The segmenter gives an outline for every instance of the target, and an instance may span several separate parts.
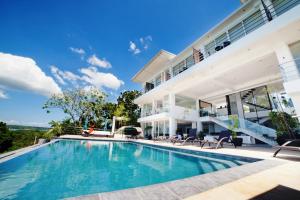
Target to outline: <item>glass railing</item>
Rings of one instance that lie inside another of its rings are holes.
[[[297,58],[297,59],[284,63],[283,62],[280,66],[280,68],[284,82],[292,81],[300,78],[300,72],[299,74],[300,68],[300,58]]]
[[[141,117],[145,117],[153,115],[162,113],[169,112],[169,108],[167,107],[163,107],[165,108],[157,108],[153,110],[150,110],[144,111],[141,113]]]
[[[243,130],[247,130],[257,134],[257,136],[266,138],[267,139],[274,139],[276,136],[276,131],[263,125],[256,123],[250,121],[242,118],[237,118],[238,120],[238,129]],[[217,117],[217,119],[225,123],[229,126],[232,126],[234,122],[233,121],[230,117],[226,117],[222,116],[224,117]]]

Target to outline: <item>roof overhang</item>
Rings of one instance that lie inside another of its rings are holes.
[[[164,50],[160,50],[142,69],[132,78],[132,81],[139,83],[141,83],[153,76],[157,74],[161,69],[161,68],[166,67],[166,64],[172,59],[176,56],[176,55]]]

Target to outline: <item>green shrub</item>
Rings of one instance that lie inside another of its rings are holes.
[[[270,111],[269,116],[271,119],[271,121],[276,130],[277,137],[276,138],[278,144],[281,145],[289,139],[294,139],[300,137],[300,136],[297,132],[297,130],[299,127],[299,123],[297,119],[292,117],[292,116],[284,112],[271,112]]]

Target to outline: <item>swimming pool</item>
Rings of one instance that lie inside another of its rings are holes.
[[[145,145],[133,142],[88,141],[76,140],[59,140],[58,142],[50,144],[2,163],[0,163],[0,199],[56,199],[117,190],[149,185],[203,174],[257,161],[256,159],[223,155],[187,150],[179,150],[175,148],[162,148],[152,145]]]

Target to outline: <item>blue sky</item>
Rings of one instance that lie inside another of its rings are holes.
[[[132,76],[162,48],[176,54],[203,34],[240,6],[239,0],[143,0],[108,0],[104,1],[100,0],[30,0],[26,1],[14,0],[0,0],[0,120],[13,124],[27,124],[44,126],[51,120],[59,120],[65,116],[58,111],[47,114],[41,108],[47,99],[48,93],[74,87],[78,84],[83,87],[93,85],[102,89],[109,95],[109,100],[114,100],[122,90],[140,89],[139,85],[131,81]]]

